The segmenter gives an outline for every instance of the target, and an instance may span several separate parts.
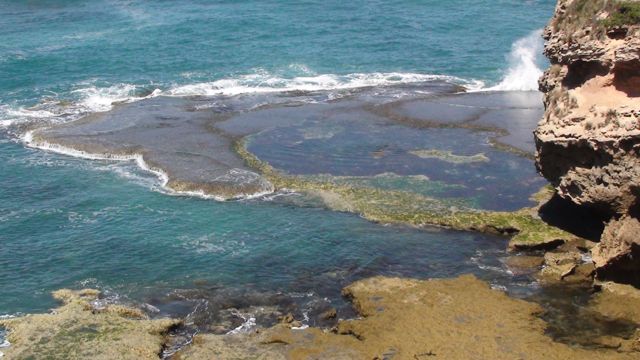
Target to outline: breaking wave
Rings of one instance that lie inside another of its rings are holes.
[[[538,80],[543,74],[540,65],[543,62],[542,57],[543,41],[542,36],[542,30],[536,30],[525,37],[515,42],[508,57],[509,67],[502,81],[497,85],[485,90],[498,91],[533,91],[538,90]]]
[[[323,91],[353,89],[378,86],[382,87],[389,86],[420,83],[432,81],[445,81],[462,85],[471,88],[477,88],[482,86],[481,82],[473,80],[470,81],[450,76],[413,73],[356,73],[344,75],[328,74],[301,76],[289,78],[278,76],[265,71],[258,71],[257,73],[240,76],[236,78],[229,78],[208,82],[179,86],[168,90],[165,94],[176,96],[203,95],[209,96],[218,95],[225,95],[230,96],[251,93],[261,93],[299,91]]]
[[[90,82],[79,83],[64,96],[57,94],[45,97],[35,106],[24,106],[13,104],[0,104],[0,129],[7,128],[17,124],[35,122],[58,123],[72,121],[92,113],[109,111],[117,104],[128,103],[158,96],[231,96],[246,94],[290,92],[336,91],[372,87],[387,87],[417,84],[438,81],[446,82],[463,86],[469,90],[483,89],[484,83],[477,80],[467,80],[451,76],[426,74],[393,72],[389,73],[356,73],[343,75],[331,74],[316,74],[303,65],[293,64],[288,67],[300,76],[287,77],[259,69],[253,73],[213,81],[188,84],[178,84],[165,86],[129,84],[125,83],[103,86]]]

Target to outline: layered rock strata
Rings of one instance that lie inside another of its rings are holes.
[[[545,94],[545,115],[535,132],[536,146],[536,161],[538,169],[554,186],[559,196],[581,206],[589,208],[608,219],[600,243],[591,251],[599,277],[640,285],[640,203],[638,197],[640,193],[640,23],[640,1],[576,0],[559,0],[554,17],[543,33],[546,40],[545,53],[551,64],[540,81],[540,88]]]

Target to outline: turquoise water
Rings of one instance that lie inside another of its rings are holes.
[[[27,149],[12,143],[2,143],[0,147],[5,157],[0,165],[3,174],[0,195],[4,200],[0,213],[2,252],[0,279],[3,290],[0,306],[5,312],[42,311],[54,304],[47,293],[62,287],[95,286],[137,299],[178,288],[192,288],[199,282],[235,290],[245,287],[258,291],[316,292],[318,296],[338,298],[340,287],[355,279],[376,274],[443,277],[468,272],[475,272],[493,280],[492,273],[479,269],[476,258],[478,249],[503,256],[506,239],[478,234],[440,230],[420,231],[408,228],[379,226],[355,216],[328,211],[310,204],[305,206],[284,200],[222,202],[166,195],[152,190],[155,179],[136,170],[134,165],[103,161],[93,162]],[[499,266],[499,260],[486,259],[488,266]]]
[[[1,1],[0,6],[0,87],[2,105],[34,104],[46,97],[61,99],[82,98],[93,87],[101,89],[122,84],[135,84],[143,87],[160,88],[226,79],[235,79],[247,74],[287,78],[320,74],[385,73],[393,72],[448,75],[491,82],[498,82],[508,69],[505,59],[515,41],[544,26],[552,13],[555,1],[499,1],[432,0],[428,1],[312,1],[289,2],[271,1],[193,1],[179,2],[167,1],[147,2],[117,1]]]
[[[128,101],[151,94],[229,96],[276,89],[330,91],[335,88],[394,85],[429,80],[434,75],[451,82],[476,87],[497,85],[511,72],[522,68],[510,54],[514,43],[546,25],[556,1],[432,1],[311,1],[289,2],[265,1],[154,1],[0,1],[0,252],[0,314],[42,311],[54,305],[47,293],[61,287],[95,286],[142,302],[178,288],[191,288],[202,282],[226,288],[305,293],[339,302],[338,288],[352,280],[376,274],[428,277],[443,277],[471,271],[498,284],[514,284],[500,269],[505,239],[475,234],[439,230],[422,231],[377,225],[350,214],[330,212],[293,195],[259,200],[222,203],[187,197],[168,196],[159,189],[158,180],[130,165],[82,160],[25,148],[18,140],[29,125],[72,120],[89,113],[110,110],[114,101]],[[539,50],[538,38],[517,44]],[[493,254],[485,260],[478,260],[479,254]]]

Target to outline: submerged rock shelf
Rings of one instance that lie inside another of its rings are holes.
[[[86,156],[113,158],[137,158],[144,166],[161,174],[168,188],[174,191],[226,199],[242,196],[254,196],[280,189],[303,190],[322,197],[332,209],[354,211],[374,221],[408,223],[414,225],[435,225],[511,234],[519,232],[521,238],[536,221],[544,227],[529,210],[513,215],[494,213],[489,220],[477,220],[483,210],[515,210],[535,204],[528,197],[543,185],[526,158],[491,145],[492,133],[509,134],[507,130],[491,130],[466,126],[445,128],[439,126],[414,128],[406,122],[380,115],[405,104],[406,100],[398,103],[365,88],[341,99],[323,103],[322,94],[284,94],[273,100],[274,95],[259,95],[236,98],[173,98],[159,97],[121,106],[108,113],[95,115],[75,122],[33,132],[30,145],[61,151],[77,152]],[[497,118],[502,110],[530,110],[538,97],[536,93],[446,94],[456,89],[449,89],[436,82],[423,84],[422,93],[413,100],[447,115],[452,102],[463,104],[472,117],[476,110]],[[568,234],[551,230],[551,242]],[[532,130],[536,125],[531,116],[525,126],[519,116],[520,124]],[[274,105],[255,107],[266,101]],[[501,123],[511,124],[505,117]],[[526,236],[528,242],[536,237]]]

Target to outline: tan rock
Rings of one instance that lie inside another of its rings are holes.
[[[224,335],[202,334],[197,334],[194,338],[191,344],[173,356],[171,360],[240,360],[244,359],[259,360],[282,360],[286,359],[283,344],[261,344],[262,335],[256,334]]]
[[[640,74],[640,25],[632,24],[614,29],[607,28],[606,20],[617,14],[621,2],[604,0],[559,0],[554,17],[544,32],[546,40],[545,53],[552,64],[540,81],[540,88],[545,94],[545,115],[535,132],[536,146],[536,164],[539,170],[553,185],[561,197],[615,219],[622,217],[623,225],[614,220],[608,225],[600,245],[594,249],[594,260],[597,268],[612,266],[615,272],[623,272],[640,266],[636,256],[632,265],[625,264],[625,270],[616,263],[629,260],[631,252],[630,225],[628,218],[638,209],[640,181]],[[598,276],[611,276],[599,270]]]
[[[543,280],[552,281],[560,281],[569,275],[572,274],[581,262],[582,258],[579,252],[547,252],[544,257],[544,267],[541,272],[541,276]]]
[[[606,227],[604,231],[600,242],[592,251],[593,260],[598,268],[606,267],[611,261],[626,256],[632,252],[632,246],[640,247],[640,220],[629,216],[625,216],[619,220],[612,220]]]
[[[590,350],[582,349],[555,342],[544,333],[546,324],[535,315],[543,311],[538,305],[509,297],[503,292],[493,290],[485,283],[469,275],[453,279],[424,281],[407,279],[376,277],[356,282],[344,289],[344,294],[351,299],[361,318],[356,320],[340,321],[334,333],[318,329],[292,330],[282,325],[265,331],[263,341],[272,345],[279,344],[283,345],[288,359],[427,359],[431,358],[454,359],[630,359],[638,357],[637,353],[625,354],[606,349]]]
[[[589,304],[589,309],[594,311],[610,319],[631,321],[640,325],[640,290],[628,285],[619,284],[611,282],[606,282],[598,285],[601,291],[595,295]]]
[[[534,272],[538,270],[544,263],[544,257],[540,256],[518,255],[506,257],[505,264],[510,271],[514,274],[529,274]]]
[[[88,289],[79,291],[61,290],[54,293],[54,297],[64,303],[51,314],[36,314],[10,319],[0,320],[0,325],[9,329],[8,338],[11,345],[3,350],[5,359],[157,359],[164,343],[164,336],[173,327],[179,324],[179,320],[168,319],[156,320],[148,320],[140,310],[117,305],[107,305],[96,308],[93,303],[98,297],[99,291]]]
[[[586,282],[590,283],[593,281],[593,277],[595,272],[595,265],[591,262],[586,262],[588,263],[583,263],[575,267],[574,271],[570,274],[563,278],[563,281],[570,283],[586,283]]]

